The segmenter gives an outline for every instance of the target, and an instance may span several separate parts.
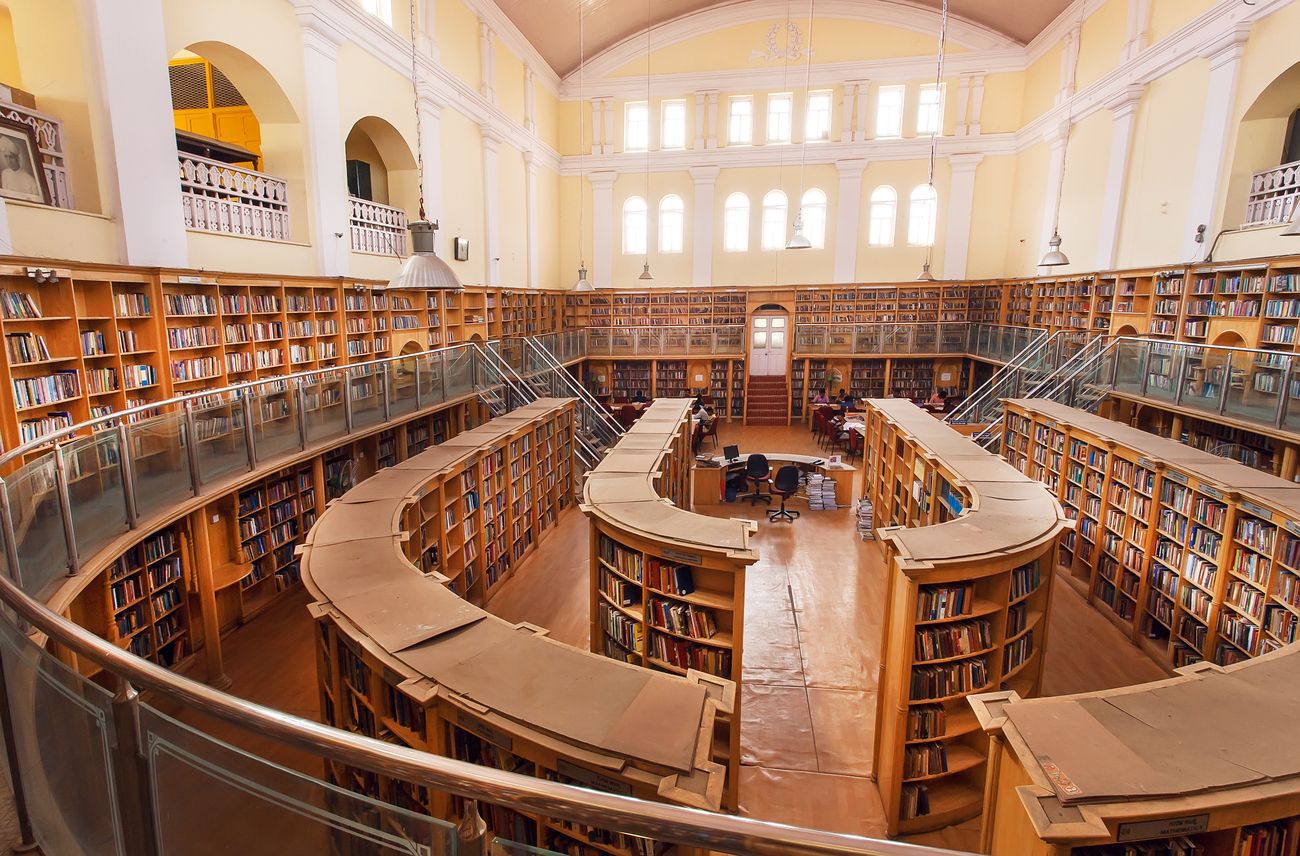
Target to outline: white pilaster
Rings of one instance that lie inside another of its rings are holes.
[[[491,103],[495,103],[496,99],[495,90],[495,50],[492,31],[486,19],[479,18],[480,71],[481,77],[480,94]]]
[[[606,100],[594,97],[591,101],[591,117],[592,121],[591,150],[591,155],[599,155],[604,153],[602,138],[603,121],[602,116]]]
[[[349,268],[350,246],[348,239],[350,211],[347,190],[344,137],[341,127],[337,58],[338,48],[347,38],[318,18],[301,19],[307,108],[305,135],[307,147],[308,196],[314,203],[315,215],[313,241],[325,276],[346,276]]]
[[[423,180],[421,188],[426,218],[437,223],[443,215],[443,188],[441,132],[441,110],[448,105],[431,84],[422,82],[417,100],[421,128],[420,157],[423,164]],[[441,239],[435,231],[435,252],[441,248]]]
[[[975,183],[977,167],[983,159],[983,154],[959,154],[948,157],[951,169],[945,238],[943,276],[947,279],[962,279],[966,277],[972,220]]]
[[[706,92],[695,92],[695,132],[693,150],[705,150],[707,137],[705,103],[706,99]]]
[[[1149,34],[1149,24],[1152,4],[1151,0],[1129,0],[1128,23],[1126,41],[1122,54],[1122,60],[1126,62],[1131,60],[1139,54],[1147,45]]]
[[[965,136],[969,134],[970,125],[968,117],[969,86],[970,81],[968,74],[959,77],[957,90],[955,123],[955,136]]]
[[[614,128],[614,104],[612,98],[606,98],[604,104],[602,120],[603,120],[602,154],[610,154],[614,153],[614,143],[615,139]]]
[[[845,81],[842,94],[841,142],[847,143],[853,140],[854,101],[856,97],[857,83],[853,81]]]
[[[712,284],[712,264],[715,224],[715,188],[720,169],[717,165],[691,167],[689,171],[694,182],[692,224],[692,281],[694,285],[707,286]]]
[[[718,148],[718,125],[719,93],[715,91],[706,92],[707,98],[706,141],[707,148],[714,149]]]
[[[1116,262],[1127,172],[1131,150],[1135,135],[1136,117],[1144,87],[1140,85],[1130,85],[1106,105],[1112,115],[1112,133],[1106,185],[1102,202],[1101,219],[1098,225],[1097,258],[1095,267],[1099,269],[1113,268]]]
[[[439,60],[439,52],[437,40],[436,11],[436,0],[417,0],[417,11],[418,47],[421,52],[437,61]]]
[[[1056,99],[1057,104],[1065,103],[1074,93],[1076,83],[1073,79],[1074,68],[1080,45],[1080,27],[1077,22],[1067,33],[1064,40],[1064,46],[1060,60],[1058,93]]]
[[[981,131],[982,107],[985,89],[985,75],[978,75],[973,78],[972,85],[970,115],[969,134],[979,136]]]
[[[593,252],[591,278],[593,285],[598,288],[607,288],[612,286],[612,268],[614,249],[614,220],[613,187],[618,173],[609,169],[588,173],[588,179],[592,188],[592,205],[593,223],[592,244]]]
[[[1213,241],[1209,231],[1215,220],[1214,214],[1223,174],[1223,162],[1232,128],[1231,121],[1237,79],[1249,31],[1243,28],[1236,30],[1201,54],[1210,64],[1209,80],[1204,100],[1204,111],[1195,166],[1191,176],[1192,185],[1189,200],[1189,217],[1185,234],[1184,257],[1191,262],[1199,259]],[[1203,224],[1206,228],[1205,240],[1201,243],[1195,241],[1196,229]]]
[[[529,288],[540,288],[540,256],[538,206],[538,178],[540,167],[536,161],[533,150],[526,150],[522,153],[525,164],[525,178],[527,237],[527,284]]]
[[[535,77],[532,68],[525,66],[524,74],[525,116],[525,127],[529,133],[535,134],[537,130],[535,103]]]
[[[856,125],[856,139],[862,141],[870,139],[874,136],[874,124],[871,120],[868,108],[870,85],[870,80],[860,80],[857,88]]]
[[[109,149],[102,160],[116,170],[116,179],[104,183],[117,194],[106,207],[120,222],[123,261],[134,265],[181,267],[188,266],[188,243],[184,226],[169,82],[166,67],[169,56],[166,46],[162,0],[124,0],[118,3],[88,3],[88,38],[97,54],[93,61],[99,66],[89,79],[98,83],[104,104],[112,108],[105,111]],[[290,211],[300,230],[309,212]]]
[[[499,265],[501,249],[500,230],[500,204],[498,150],[503,138],[490,125],[484,124],[480,126],[483,154],[483,206],[485,222],[484,237],[485,271],[484,285],[499,285]]]
[[[862,178],[867,161],[863,159],[846,159],[835,161],[839,182],[837,203],[834,257],[834,283],[846,283],[855,281],[861,205]]]

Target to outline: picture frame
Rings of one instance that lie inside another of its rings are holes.
[[[454,259],[458,261],[469,261],[469,239],[455,236],[454,241]]]
[[[0,116],[0,196],[7,198],[47,205],[53,205],[44,171],[43,162],[34,129],[29,125],[8,117]]]

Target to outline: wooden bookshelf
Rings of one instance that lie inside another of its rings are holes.
[[[1295,641],[1300,606],[1300,485],[1161,437],[1049,401],[1010,400],[1007,407],[1005,455],[1010,463],[1056,490],[1067,513],[1079,520],[1077,533],[1062,540],[1059,558],[1061,572],[1089,601],[1163,666],[1177,668],[1207,659],[1222,666],[1265,654]],[[1043,444],[1063,450],[1036,460]]]
[[[192,574],[185,559],[185,539],[180,526],[173,525],[154,532],[122,555],[103,576],[103,600],[106,607],[106,638],[134,654],[166,667],[176,666],[192,652],[189,615],[189,578]]]
[[[688,481],[691,462],[689,399],[658,399],[588,476],[581,508],[591,521],[591,651],[616,660],[676,675],[701,675],[701,680],[716,680],[720,707],[718,729],[711,743],[711,758],[728,769],[724,804],[734,812],[738,804],[740,710],[738,689],[741,679],[745,572],[759,555],[748,544],[756,526],[752,522],[705,517],[686,510],[690,506]]]
[[[1059,534],[1070,526],[1050,492],[907,400],[871,399],[866,409],[865,476],[888,571],[874,750],[874,769],[890,836],[946,827],[978,815],[982,804],[987,742],[966,705],[969,695],[1005,686],[1030,696],[1039,692],[1052,591],[1051,564]]]
[[[334,725],[410,747],[512,771],[608,791],[715,810],[721,806],[726,768],[710,760],[709,743],[722,702],[733,702],[721,683],[704,675],[680,676],[637,669],[554,642],[538,627],[508,624],[465,601],[483,588],[484,574],[468,580],[472,562],[482,569],[487,549],[467,559],[465,545],[519,542],[525,555],[549,529],[548,515],[572,500],[573,402],[545,398],[457,436],[367,480],[330,505],[311,534],[302,555],[303,577],[315,600],[318,669],[323,717]],[[605,831],[563,826],[545,817],[492,808],[484,816],[494,833],[534,846],[587,847],[612,856],[664,852],[652,843]],[[330,763],[326,775],[340,785],[397,802],[417,812],[456,821],[463,810],[459,800],[391,778]],[[507,539],[498,543],[487,536],[499,520]],[[368,573],[357,577],[353,567],[365,555]],[[472,669],[461,666],[466,655],[476,658]]]

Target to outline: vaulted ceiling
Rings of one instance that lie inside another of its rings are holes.
[[[589,58],[635,34],[644,31],[648,13],[652,28],[688,14],[715,7],[734,6],[739,20],[752,0],[496,0],[498,5],[559,75],[565,76],[577,67],[579,60],[578,4],[582,3],[585,35],[585,55]],[[949,0],[950,13],[1022,44],[1029,42],[1069,5],[1070,0]],[[939,8],[942,0],[853,0],[865,6]],[[802,0],[791,0],[796,14],[807,14],[807,3]]]

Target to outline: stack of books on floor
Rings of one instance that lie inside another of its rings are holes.
[[[858,501],[857,508],[857,529],[862,540],[874,540],[874,509],[870,500],[864,498]]]
[[[838,508],[835,491],[836,486],[834,479],[820,474],[813,474],[808,477],[806,488],[810,510],[834,510]]]

